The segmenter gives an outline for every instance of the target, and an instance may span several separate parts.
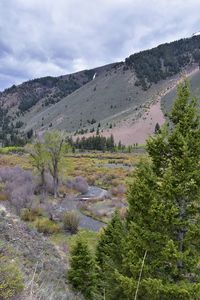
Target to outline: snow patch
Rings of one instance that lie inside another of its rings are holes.
[[[93,77],[93,81],[96,77],[96,74],[98,73],[95,73]]]

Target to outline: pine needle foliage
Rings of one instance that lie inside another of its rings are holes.
[[[91,300],[95,299],[96,287],[96,267],[94,259],[91,254],[86,243],[82,240],[80,238],[74,246],[71,253],[71,261],[70,268],[68,272],[67,277],[69,282],[73,287],[75,291],[79,292],[84,296],[86,300]]]
[[[128,210],[124,227],[126,231],[121,230],[121,226],[116,225],[116,215],[105,230],[103,235],[100,239],[97,251],[97,260],[100,270],[100,285],[106,289],[110,288],[110,292],[104,294],[104,299],[116,299],[166,300],[171,299],[175,300],[200,299],[200,278],[199,274],[200,268],[199,264],[200,260],[200,167],[200,120],[197,100],[191,97],[188,81],[184,80],[177,89],[177,97],[169,117],[169,122],[159,130],[156,135],[149,139],[147,143],[148,158],[140,163],[135,173],[128,192]],[[116,287],[119,295],[116,297]]]

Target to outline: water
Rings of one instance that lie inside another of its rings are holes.
[[[92,186],[90,186],[86,194],[75,197],[71,196],[72,197],[66,197],[58,207],[56,208],[57,212],[61,213],[67,211],[76,211],[80,218],[80,228],[83,228],[88,229],[94,231],[98,231],[103,227],[106,225],[102,222],[94,219],[91,217],[84,215],[80,210],[80,204],[84,201],[88,199],[95,198],[103,199],[107,191],[98,187]]]

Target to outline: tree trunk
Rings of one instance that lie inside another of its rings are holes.
[[[183,252],[184,248],[183,250],[183,243],[186,231],[185,232],[185,227],[184,229],[183,227],[179,229],[178,232],[179,249],[180,252]],[[180,206],[180,219],[182,222],[185,217],[186,213],[185,203],[185,200],[182,200]],[[181,268],[183,267],[183,263],[181,259],[179,262],[178,260],[178,267]]]
[[[53,186],[54,190],[54,198],[57,198],[58,194],[58,175],[57,168],[55,168],[54,173],[53,179],[53,183],[54,187]]]
[[[44,200],[46,195],[45,188],[45,170],[46,169],[42,168],[41,173],[41,183],[42,193],[41,197],[42,195],[41,199],[42,203]]]
[[[54,177],[53,180],[53,186],[54,194],[54,198],[57,198],[57,188],[58,190],[57,183],[57,178]]]

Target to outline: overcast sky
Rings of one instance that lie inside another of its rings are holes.
[[[124,60],[124,58],[135,52],[155,46],[161,43],[175,40],[184,37],[190,37],[192,33],[200,30],[200,0],[194,0],[96,0],[0,0],[0,90],[26,80],[49,75],[56,76],[102,65],[108,63]]]

